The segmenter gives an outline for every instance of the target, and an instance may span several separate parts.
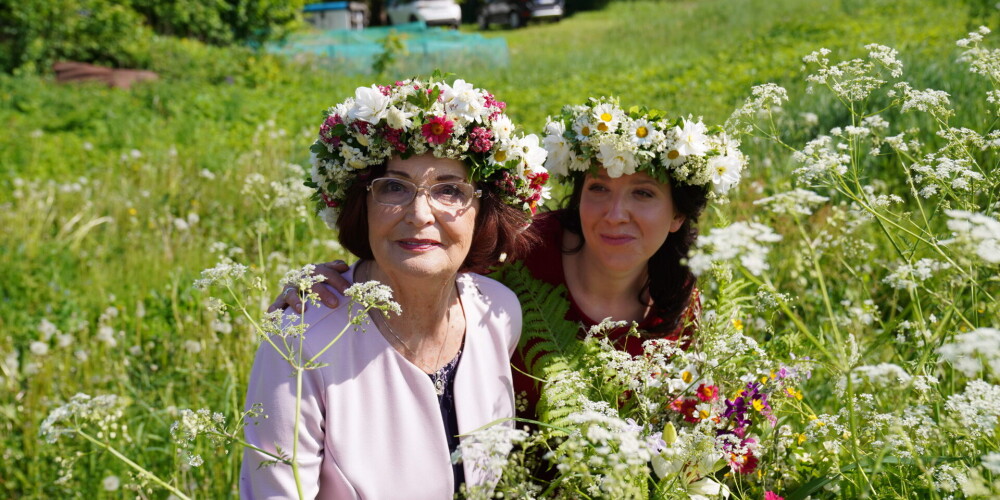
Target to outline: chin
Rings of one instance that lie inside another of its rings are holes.
[[[426,258],[430,256],[417,256],[393,262],[391,266],[400,272],[415,277],[425,277],[438,276],[448,274],[456,274],[458,267],[448,262],[443,262],[438,258]]]

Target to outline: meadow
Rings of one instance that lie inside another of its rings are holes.
[[[795,389],[801,396],[782,413],[760,475],[736,480],[735,498],[762,498],[765,490],[791,498],[997,498],[1000,494],[1000,331],[1000,236],[996,122],[999,55],[955,45],[980,26],[998,27],[999,11],[983,3],[922,0],[707,0],[614,2],[605,11],[581,13],[557,23],[486,34],[508,39],[511,65],[499,68],[442,68],[492,91],[508,104],[508,113],[529,132],[540,133],[547,117],[590,96],[618,95],[623,105],[644,105],[721,124],[745,104],[755,86],[773,82],[787,89],[787,101],[777,93],[763,94],[739,117],[750,164],[731,203],[713,208],[701,222],[706,264],[701,283],[708,311],[729,311],[723,322],[759,343],[775,361],[811,360],[812,376]],[[190,498],[235,497],[241,452],[229,439],[188,438],[170,428],[188,409],[218,412],[226,421],[216,429],[238,435],[246,382],[258,341],[255,326],[285,273],[304,264],[348,257],[311,209],[301,180],[323,110],[376,77],[340,74],[263,55],[245,60],[191,43],[183,53],[164,55],[162,79],[124,92],[97,85],[59,86],[46,76],[0,75],[0,352],[0,497],[162,498],[172,493],[120,459],[118,452]],[[831,49],[828,66],[859,57],[886,81],[860,98],[808,75],[822,74],[822,56],[807,64],[802,58],[822,48]],[[81,412],[63,428],[85,428],[95,443],[76,433],[40,435],[44,420],[78,393],[122,398],[102,427]],[[193,287],[203,272],[227,258],[249,267],[243,279],[214,292]],[[868,43],[893,47],[899,56],[873,60]],[[783,237],[770,243],[752,231],[752,221]],[[901,64],[901,76],[882,64],[888,58]],[[402,62],[384,80],[407,76]],[[226,311],[212,305],[211,295],[231,303]],[[780,197],[799,187],[815,194]],[[1000,47],[988,34],[982,46]]]

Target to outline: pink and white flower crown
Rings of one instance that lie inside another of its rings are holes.
[[[691,118],[669,118],[661,111],[634,107],[625,112],[614,97],[590,98],[585,105],[565,106],[560,115],[547,121],[543,143],[549,155],[544,165],[553,176],[570,177],[604,167],[612,178],[641,171],[664,183],[671,179],[680,184],[703,186],[709,189],[709,198],[721,198],[738,183],[747,158],[738,150],[739,142],[727,136],[720,127],[707,128],[700,118],[696,121]]]
[[[344,201],[347,188],[360,179],[366,179],[370,167],[383,164],[394,156],[406,157],[430,153],[437,157],[461,160],[469,166],[471,180],[478,188],[497,192],[505,203],[531,214],[548,196],[546,184],[548,175],[544,166],[546,151],[541,147],[537,135],[514,134],[514,125],[504,112],[506,105],[488,92],[459,79],[451,85],[433,78],[425,81],[412,79],[385,86],[357,87],[354,96],[328,109],[317,140],[311,147],[311,180],[306,184],[317,190],[314,197],[320,214],[332,229],[335,225],[338,208]]]

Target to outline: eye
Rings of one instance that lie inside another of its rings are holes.
[[[456,205],[461,205],[465,203],[470,195],[468,186],[458,183],[441,183],[432,186],[431,191],[432,198],[445,205],[451,206]]]
[[[441,195],[450,196],[461,196],[462,192],[461,188],[456,184],[440,184],[437,186],[437,190]]]
[[[635,196],[642,198],[652,199],[656,196],[654,192],[650,190],[643,189],[639,189],[634,192]]]
[[[608,189],[605,185],[598,183],[593,183],[589,185],[586,187],[587,191],[596,192],[604,192],[608,191]]]
[[[408,189],[406,185],[402,182],[397,180],[391,179],[384,179],[382,190],[385,192],[390,193],[406,192]]]

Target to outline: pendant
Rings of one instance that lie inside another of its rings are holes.
[[[434,384],[437,396],[443,396],[445,389],[444,377],[434,377]]]

